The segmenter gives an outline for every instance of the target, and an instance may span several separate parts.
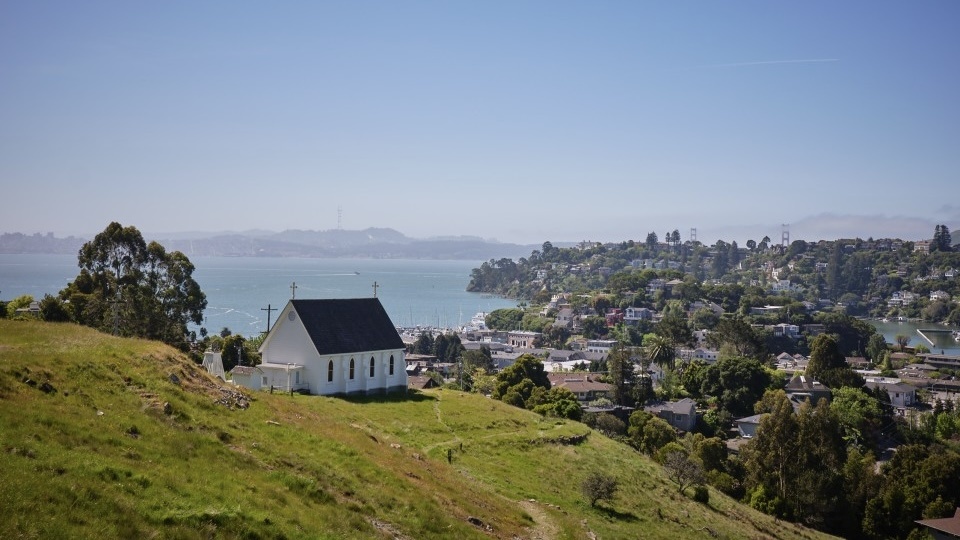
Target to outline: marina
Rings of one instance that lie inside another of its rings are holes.
[[[898,335],[908,336],[910,338],[909,346],[921,344],[926,346],[934,353],[953,355],[960,355],[960,341],[957,341],[957,328],[919,320],[898,320],[894,319],[886,320],[871,319],[869,321],[885,339],[888,344],[896,344]]]

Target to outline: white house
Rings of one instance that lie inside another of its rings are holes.
[[[944,301],[948,301],[952,298],[950,294],[942,290],[937,290],[931,292],[929,296],[930,301],[936,301],[940,300]]]
[[[868,377],[866,380],[866,386],[871,389],[880,388],[887,392],[892,405],[897,408],[912,407],[916,402],[916,387],[902,382],[900,379],[895,379],[879,377]]]
[[[264,340],[259,350],[263,361],[258,367],[263,374],[259,386],[274,388],[283,391],[306,391],[312,394],[326,395],[341,394],[369,394],[407,390],[407,383],[403,342],[379,300],[375,298],[292,300],[282,310],[276,323]]]
[[[611,340],[593,339],[587,341],[586,350],[590,352],[601,353],[608,353],[618,344],[617,340]]]
[[[263,371],[254,366],[241,366],[237,365],[230,372],[232,382],[236,385],[255,390],[262,389],[263,375]]]

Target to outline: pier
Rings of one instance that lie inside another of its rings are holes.
[[[926,333],[943,333],[950,334],[952,330],[946,329],[921,329],[917,328],[917,333],[922,337],[932,346],[937,346],[935,342],[931,338],[926,335]]]

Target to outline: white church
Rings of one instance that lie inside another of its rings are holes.
[[[321,299],[291,300],[281,311],[277,321],[267,335],[259,350],[262,360],[260,365],[232,372],[235,383],[255,389],[304,392],[320,395],[347,395],[384,393],[407,390],[404,344],[379,300],[375,298]]]

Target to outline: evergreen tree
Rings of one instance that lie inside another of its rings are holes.
[[[948,227],[945,225],[939,224],[941,225],[936,225],[933,240],[930,247],[931,252],[935,251],[948,252],[952,250],[952,241],[950,232]]]
[[[831,297],[836,298],[840,289],[841,285],[840,281],[841,277],[841,247],[839,241],[835,241],[832,249],[830,258],[828,262],[826,276],[826,285]]]
[[[631,360],[630,355],[625,349],[618,347],[610,353],[607,360],[610,382],[612,386],[612,399],[615,404],[623,406],[633,406],[635,398],[636,374],[633,361]]]
[[[657,247],[658,242],[658,238],[656,232],[649,232],[646,237],[645,244],[647,248],[652,250]]]

